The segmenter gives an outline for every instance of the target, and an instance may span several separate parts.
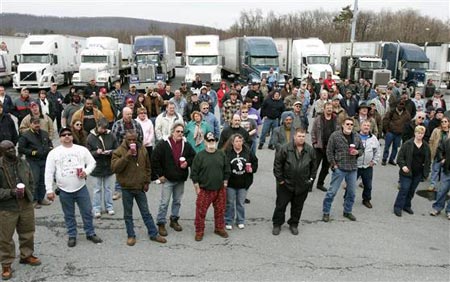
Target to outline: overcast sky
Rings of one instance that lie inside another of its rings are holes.
[[[326,11],[339,11],[343,7],[349,4],[353,5],[354,0],[229,0],[178,1],[168,0],[164,1],[146,0],[38,0],[0,0],[0,12],[5,13],[21,13],[37,15],[44,15],[78,17],[119,16],[182,23],[202,25],[224,29],[229,28],[238,18],[241,10],[261,9],[265,15],[269,11],[273,11],[277,14],[286,14],[293,11],[322,9]],[[359,9],[366,11],[379,11],[383,9],[396,11],[405,7],[418,10],[421,14],[447,21],[450,16],[450,0],[359,0]]]

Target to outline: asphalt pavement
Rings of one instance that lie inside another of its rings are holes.
[[[78,233],[77,247],[68,248],[66,231],[61,207],[58,199],[52,205],[36,211],[35,255],[42,259],[42,265],[36,267],[19,265],[18,260],[13,264],[15,281],[158,281],[162,280],[183,281],[450,281],[450,221],[443,215],[434,218],[429,215],[432,202],[425,198],[415,196],[412,205],[415,215],[404,214],[401,218],[394,215],[392,208],[397,192],[398,166],[376,166],[374,170],[373,209],[366,208],[361,202],[362,189],[358,188],[353,212],[358,221],[352,222],[342,216],[343,208],[343,189],[339,191],[333,203],[330,223],[322,222],[322,203],[325,193],[314,188],[306,200],[297,237],[292,235],[285,223],[279,236],[273,236],[271,219],[275,203],[275,180],[272,172],[274,152],[266,148],[257,152],[259,168],[248,194],[251,203],[246,205],[246,226],[242,231],[235,226],[227,240],[214,234],[212,206],[208,212],[204,239],[200,242],[194,241],[195,193],[191,181],[186,182],[179,223],[184,227],[181,233],[168,228],[167,244],[161,244],[150,241],[136,205],[134,211],[137,242],[132,248],[126,245],[126,235],[121,199],[114,202],[115,216],[104,215],[94,222],[97,234],[105,241],[97,246],[86,240],[77,209]],[[151,214],[156,218],[162,185],[152,184],[147,195]],[[417,190],[426,189],[428,183],[421,183]],[[88,185],[91,192],[93,183],[89,180]],[[182,81],[179,75],[174,83]],[[325,181],[328,187],[330,177]]]

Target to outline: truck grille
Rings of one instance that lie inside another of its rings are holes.
[[[260,76],[261,79],[266,78],[266,80],[269,75],[269,71],[261,71]],[[276,79],[276,81],[279,81],[279,73],[275,72],[273,74],[275,75]]]
[[[37,81],[36,72],[20,72],[20,80],[23,81]]]
[[[155,80],[155,66],[153,65],[142,65],[138,67],[138,71],[139,79],[140,82],[151,81]]]
[[[80,73],[80,77],[82,82],[88,82],[93,79],[97,79],[96,78],[97,71],[94,69],[82,69]]]
[[[207,81],[211,82],[211,74],[209,73],[196,73],[200,76],[200,80],[203,82],[206,82]]]
[[[374,71],[373,76],[373,83],[379,85],[387,85],[389,81],[391,78],[391,72],[389,71]]]

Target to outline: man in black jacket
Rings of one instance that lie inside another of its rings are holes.
[[[247,131],[247,130],[240,126],[241,122],[241,118],[238,114],[234,114],[229,127],[225,127],[225,129],[221,132],[219,141],[218,145],[218,149],[222,149],[225,145],[226,147],[228,139],[234,134],[240,134],[244,139],[245,144],[246,144],[250,149],[252,145],[252,141]]]
[[[0,101],[0,142],[4,140],[8,140],[16,144],[18,140],[18,136],[16,128],[14,122],[11,117],[8,113],[4,112],[3,104]]]
[[[277,183],[277,194],[276,205],[272,219],[273,225],[272,235],[279,235],[281,228],[285,221],[285,213],[287,205],[291,203],[291,217],[288,221],[290,230],[293,235],[298,235],[298,226],[304,203],[307,197],[310,186],[313,184],[317,168],[315,164],[315,153],[313,147],[305,142],[306,138],[306,129],[297,128],[295,133],[293,142],[288,143],[282,146],[275,156],[273,172]]]
[[[32,117],[31,120],[30,128],[19,137],[18,148],[19,153],[24,154],[31,168],[35,182],[34,196],[35,208],[41,208],[41,205],[49,205],[52,203],[45,198],[46,191],[45,186],[45,180],[44,176],[45,172],[46,158],[48,154],[53,147],[51,139],[49,138],[49,134],[45,131],[40,129],[40,121],[39,117]]]
[[[285,105],[281,99],[280,93],[279,91],[275,91],[272,96],[266,99],[263,103],[261,109],[261,118],[263,118],[263,125],[259,143],[258,150],[263,148],[266,136],[272,130],[279,126],[279,120],[281,116],[285,109]],[[269,149],[274,150],[275,148],[273,142],[273,135],[272,135],[269,142]]]
[[[170,221],[170,227],[179,232],[183,230],[178,221],[181,202],[184,191],[184,184],[188,177],[188,169],[192,162],[195,156],[195,152],[191,145],[186,140],[183,136],[185,126],[181,123],[175,123],[171,129],[171,136],[160,141],[153,152],[152,157],[152,165],[153,171],[162,185],[161,194],[161,199],[157,219],[158,228],[160,236],[167,236],[167,231],[165,227],[166,221],[166,216],[171,196],[172,198],[172,203]]]

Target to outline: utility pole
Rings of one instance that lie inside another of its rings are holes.
[[[348,64],[347,78],[351,79],[351,69],[353,65],[353,47],[355,39],[356,27],[357,18],[358,12],[358,0],[355,0],[354,3],[353,15],[352,19],[351,30],[351,35],[350,39],[351,47],[350,56]]]

